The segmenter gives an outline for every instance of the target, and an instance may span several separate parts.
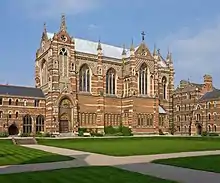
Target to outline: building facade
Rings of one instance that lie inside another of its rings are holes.
[[[42,92],[40,99],[38,94],[24,96],[16,92],[16,97],[20,97],[22,102],[25,97],[29,97],[30,107],[22,105],[21,110],[25,109],[18,118],[13,121],[14,126],[17,126],[20,133],[35,133],[40,131],[36,129],[37,124],[36,119],[39,114],[43,120],[41,131],[56,133],[68,133],[77,132],[78,128],[86,128],[92,130],[103,131],[105,126],[119,126],[120,124],[130,127],[134,133],[158,133],[159,129],[163,131],[167,131],[173,115],[172,98],[172,94],[174,90],[174,70],[172,57],[171,53],[168,53],[166,59],[162,57],[159,50],[154,49],[153,53],[151,53],[145,41],[144,33],[142,33],[142,40],[138,46],[134,46],[132,42],[129,48],[124,47],[118,47],[102,43],[100,41],[96,42],[71,37],[67,30],[65,16],[61,17],[60,30],[56,33],[49,33],[45,25],[39,47],[36,53],[35,68],[35,81],[36,87],[31,90]],[[32,128],[25,130],[25,118],[24,114],[30,115]],[[4,126],[5,122],[1,122],[2,129],[7,130],[11,124]],[[33,106],[36,100],[40,100],[40,106]],[[0,93],[6,102],[8,98],[4,98],[5,92]],[[7,121],[5,115],[2,121]]]
[[[177,88],[174,92],[173,97],[173,120],[175,124],[177,133],[186,135],[191,134],[202,134],[202,132],[219,132],[220,130],[220,101],[220,90],[213,87],[212,78],[210,75],[204,75],[204,80],[203,84],[193,83],[188,81],[182,80]]]
[[[11,135],[16,135],[20,133],[28,134],[33,132],[37,133],[43,131],[44,131],[45,121],[45,98],[43,93],[41,89],[26,87],[16,86],[4,85],[0,85],[0,133],[7,132]]]

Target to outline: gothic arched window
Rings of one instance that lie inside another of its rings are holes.
[[[82,91],[86,92],[90,92],[90,71],[88,65],[84,64],[80,69],[79,76],[79,90]]]
[[[41,81],[42,83],[41,84],[43,85],[47,83],[47,64],[45,59],[43,59],[41,63]]]
[[[167,99],[167,81],[166,77],[163,77],[162,80],[162,87],[163,95],[163,99]]]
[[[67,78],[68,74],[68,65],[69,67],[68,60],[68,54],[66,49],[64,48],[62,48],[59,53],[59,71],[61,76],[66,76]]]
[[[148,83],[148,70],[146,64],[142,64],[141,68],[140,66],[139,75],[139,94],[143,95],[147,95],[148,91],[148,86],[149,88]]]
[[[30,134],[32,131],[32,119],[30,115],[28,114],[24,116],[23,119],[23,133],[28,134]]]
[[[44,116],[42,115],[38,115],[36,119],[36,133],[39,132],[45,131],[44,130]]]
[[[112,68],[108,70],[106,74],[106,94],[109,94],[114,95],[116,93],[115,90],[116,86],[115,88],[116,82],[115,83],[116,79],[116,75],[115,73],[116,73],[114,69],[113,70]]]

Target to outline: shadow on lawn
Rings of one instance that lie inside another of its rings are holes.
[[[45,156],[31,159],[26,161],[20,162],[20,164],[14,165],[10,165],[0,166],[0,174],[19,173],[23,172],[42,171],[60,169],[71,168],[78,167],[82,167],[90,165],[84,160],[90,155],[88,154],[81,154],[79,155],[67,156],[55,155]]]
[[[3,153],[5,154],[0,154],[0,158],[5,158],[9,156],[14,156],[14,154],[12,153]]]

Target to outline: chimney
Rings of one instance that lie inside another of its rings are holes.
[[[204,80],[204,88],[205,92],[208,92],[213,90],[212,80],[212,76],[207,74],[203,76]]]

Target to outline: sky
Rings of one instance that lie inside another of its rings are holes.
[[[128,48],[133,38],[136,45],[141,44],[141,32],[146,31],[145,42],[152,51],[154,44],[160,49],[165,58],[168,49],[172,52],[175,71],[175,84],[177,85],[181,79],[184,79],[199,83],[203,83],[203,75],[208,74],[212,75],[215,87],[220,87],[219,75],[220,67],[220,1],[216,0],[211,0],[207,1],[203,0],[140,0],[41,0],[1,0],[0,11],[0,20],[1,24],[0,31],[1,38],[0,43],[0,61],[1,65],[0,74],[0,84],[6,84],[34,86],[34,73],[35,55],[40,43],[44,22],[46,22],[48,32],[58,32],[62,13],[66,15],[68,33],[75,37],[96,41],[100,38],[102,42],[118,46],[127,45]]]

